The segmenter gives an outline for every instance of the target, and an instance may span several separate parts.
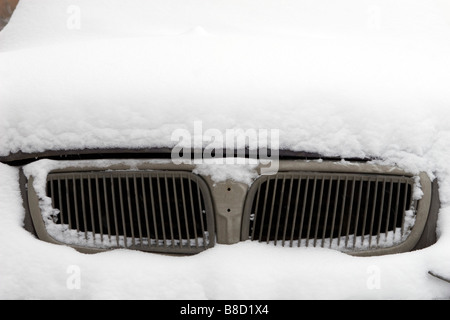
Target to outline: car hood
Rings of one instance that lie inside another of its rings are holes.
[[[442,119],[449,117],[450,91],[450,29],[436,7],[425,1],[408,2],[408,9],[397,7],[401,2],[371,6],[355,1],[345,1],[345,6],[333,2],[289,1],[281,7],[274,1],[207,2],[199,1],[135,1],[131,2],[112,1],[107,10],[101,1],[78,1],[75,6],[69,1],[44,0],[39,2],[23,0],[19,5],[10,23],[0,34],[0,157],[18,153],[91,149],[172,147],[178,142],[171,138],[175,129],[185,129],[193,133],[194,121],[201,121],[203,131],[210,129],[276,129],[280,130],[280,148],[348,157],[386,157],[394,151],[410,151],[421,156],[438,129],[447,125]]]

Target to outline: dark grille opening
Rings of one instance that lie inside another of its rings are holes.
[[[54,218],[56,225],[68,227],[58,238],[66,237],[69,243],[77,242],[74,235],[90,246],[99,247],[107,246],[135,248],[150,251],[196,252],[214,245],[214,225],[212,207],[206,185],[203,181],[193,174],[184,172],[167,172],[144,171],[140,172],[101,172],[79,173],[53,173],[48,176],[47,193],[52,200],[53,207],[60,211]]]
[[[243,231],[243,237],[262,242],[293,246],[317,246],[344,249],[366,249],[392,245],[403,240],[412,226],[412,218],[407,215],[407,211],[416,209],[412,196],[414,182],[413,178],[393,176],[346,174],[306,173],[280,173],[275,176],[262,177],[252,186],[246,207],[245,219],[249,219],[249,229]]]

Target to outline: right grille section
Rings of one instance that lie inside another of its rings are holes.
[[[245,210],[243,229],[243,240],[250,239],[256,241],[271,243],[275,245],[306,247],[322,247],[338,249],[343,251],[362,250],[391,247],[406,240],[414,224],[416,203],[413,199],[414,181],[413,177],[361,174],[345,174],[290,172],[269,176],[263,176],[254,183],[250,191]]]

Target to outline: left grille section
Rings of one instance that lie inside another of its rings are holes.
[[[52,173],[48,174],[46,190],[54,209],[52,216],[52,226],[47,230],[56,240],[68,244],[94,248],[128,248],[156,252],[181,253],[196,253],[214,246],[214,217],[208,187],[201,178],[189,172],[153,171],[104,171],[100,172]]]

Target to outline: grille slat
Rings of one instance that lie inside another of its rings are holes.
[[[317,243],[318,234],[319,230],[319,226],[323,202],[324,188],[324,179],[326,178],[322,178],[321,183],[321,187],[319,199],[319,203],[318,214],[316,220],[315,230],[314,235],[314,239],[313,246],[315,247]]]
[[[261,192],[261,185],[259,185],[257,190],[256,203],[256,208],[255,212],[259,212],[258,209],[259,205],[259,201]],[[258,217],[260,217],[256,214],[252,214],[254,215],[250,217],[250,220],[254,219],[253,220],[253,222],[256,223],[258,222]],[[255,229],[254,227],[251,233],[251,239],[254,240],[255,234]]]
[[[100,236],[101,242],[103,242],[103,230],[102,215],[101,202],[99,201],[97,201],[97,217],[99,222],[99,226]],[[97,175],[94,179],[96,188],[96,199],[100,199],[100,197],[99,192],[100,194],[99,187],[99,183]],[[64,224],[63,222],[62,224]]]
[[[275,230],[275,236],[274,241],[275,239],[275,245],[277,244],[278,234],[280,225],[280,221],[282,213],[282,206],[279,206],[279,209],[277,215],[277,220]],[[285,185],[286,181],[284,176],[282,182],[282,186],[281,193],[283,197],[284,195]],[[289,213],[287,210],[286,218],[287,218]]]
[[[338,233],[337,238],[337,243],[338,247],[340,246],[340,242],[342,233],[343,225],[345,214],[346,197],[344,196],[343,197],[341,210],[340,217],[340,221]],[[343,195],[346,195],[347,194],[348,182],[348,177],[345,177],[345,182]],[[332,242],[331,240],[330,243],[330,247],[331,249]]]
[[[105,213],[108,213],[109,211],[109,206],[107,198],[106,181],[106,177],[103,177],[102,181],[103,183],[103,192],[105,209]],[[106,216],[106,220],[108,236],[108,240],[111,241],[111,225],[110,218],[109,214],[105,214]],[[102,240],[103,242],[103,239]]]
[[[185,194],[184,179],[185,178],[181,177],[181,188],[182,204],[184,219],[185,229],[186,233],[186,237],[188,241],[188,246],[191,247],[191,237],[189,229],[189,225],[188,220],[189,222],[187,215],[187,210]]]
[[[367,183],[367,188],[365,192],[365,199],[364,212],[361,230],[361,245],[363,245],[365,237],[365,232],[366,228],[367,218],[369,210],[369,204],[371,192],[372,184],[370,180]],[[356,244],[357,237],[355,236],[354,238]]]
[[[69,229],[72,229],[71,213],[70,208],[70,203],[68,203],[67,208],[67,213]],[[69,183],[67,178],[63,179],[65,180],[66,194],[66,198],[69,199],[70,199],[69,194]]]
[[[404,187],[405,190],[404,191],[403,204],[402,209],[403,207],[403,211],[407,211],[409,208],[407,208],[408,194],[409,193],[407,189],[408,189],[408,186],[406,184]],[[404,231],[405,219],[405,215],[402,215],[401,220],[401,229],[400,227],[401,236],[403,236]]]
[[[286,234],[287,233],[288,221],[290,215],[291,199],[292,195],[294,178],[292,177],[291,176],[290,183],[288,198],[288,201],[287,212],[284,223],[283,233],[282,242],[282,246],[285,246]]]
[[[150,194],[151,204],[152,215],[153,221],[154,233],[155,231],[154,237],[157,244],[159,241],[158,230],[157,215],[155,207],[155,201],[152,184],[152,176],[148,177]],[[144,197],[146,197],[145,194],[147,192],[144,192]],[[163,238],[164,242],[165,240],[165,236]]]
[[[379,180],[377,176],[375,183],[375,193],[374,198],[375,200],[373,204],[372,209],[370,224],[369,233],[369,247],[370,247],[372,243],[372,239],[374,224],[375,217],[378,200],[378,199]]]
[[[300,225],[299,231],[298,234],[298,247],[300,247],[301,243],[302,233],[304,221],[304,219],[306,211],[306,201],[308,193],[309,185],[309,177],[307,177],[306,184],[306,189],[304,195],[302,210]],[[301,186],[302,185],[299,185],[299,191]],[[295,229],[295,224],[293,226]],[[293,229],[293,233],[295,232]]]
[[[314,177],[313,191],[311,201],[310,207],[309,214],[308,224],[306,232],[306,247],[308,247],[309,246],[310,234],[313,216],[314,216],[314,206],[316,194],[317,181],[317,177]],[[300,234],[301,236],[303,232],[303,229],[300,229]],[[299,240],[299,244],[300,243],[301,237],[300,235]]]
[[[117,246],[120,246],[119,233],[119,221],[117,211],[116,197],[110,200],[112,200],[113,208],[113,213],[115,228],[115,233],[117,234],[116,238],[116,242]],[[112,175],[111,174],[110,181],[112,191],[112,195],[116,194],[115,193],[115,190],[114,179]]]
[[[214,220],[210,195],[204,196],[209,191],[205,182],[193,174],[185,172],[143,171],[134,171],[98,172],[66,173],[50,173],[47,180],[47,194],[51,199],[52,206],[60,212],[52,217],[57,228],[51,229],[51,235],[61,242],[82,247],[102,248],[111,248],[120,247],[159,252],[192,253],[198,252],[214,245]],[[73,226],[71,221],[76,221]]]
[[[269,218],[269,224],[267,230],[267,243],[269,243],[271,236],[273,216],[273,214],[275,206],[276,193],[278,185],[278,177],[276,177],[274,181],[274,186],[275,184],[274,191],[272,197],[270,213]]]
[[[297,221],[297,215],[298,205],[300,197],[300,192],[302,184],[302,180],[301,177],[298,183],[297,193],[295,196],[294,216],[292,220],[291,233],[291,237],[289,242],[289,246],[292,247],[294,245],[294,241],[295,225]],[[292,177],[292,180],[294,180],[294,177]]]
[[[265,186],[265,195],[263,199],[264,199],[264,203],[263,208],[265,208],[267,204],[268,194],[269,189],[268,185],[270,184],[271,178],[269,178]],[[262,240],[263,228],[260,228],[259,236],[258,238],[261,243]],[[263,210],[262,212],[262,216],[261,221],[265,222],[265,216],[266,210]],[[256,212],[255,215],[257,214]]]
[[[199,243],[197,229],[197,225],[195,212],[194,207],[194,201],[192,189],[192,184],[190,179],[188,179],[189,196],[191,207],[192,220],[194,233],[195,241],[196,248],[199,248]]]
[[[349,246],[348,245],[349,238],[350,232],[350,228],[352,219],[353,211],[353,202],[355,194],[355,192],[356,178],[354,177],[352,181],[350,205],[349,213],[347,219],[347,227],[345,239],[345,247]],[[345,211],[343,211],[342,214],[345,215]]]
[[[406,223],[406,212],[411,208],[415,210],[412,194],[414,179],[409,177],[367,174],[310,173],[304,172],[279,173],[274,177],[260,177],[253,185],[247,201],[244,219],[249,219],[249,229],[243,232],[243,239],[248,238],[255,241],[285,245],[286,239],[289,239],[289,245],[306,246],[336,248],[342,250],[366,250],[393,246],[404,241],[411,230],[411,225]]]
[[[147,237],[149,237],[150,233],[150,229],[149,218],[147,203],[147,191],[145,187],[145,180],[143,174],[140,175],[141,180],[141,184],[142,192],[141,194],[143,199],[143,206],[145,221],[145,228]],[[155,236],[156,240],[157,241],[158,241],[157,234],[157,232]]]
[[[82,209],[82,214],[84,231],[84,235],[86,240],[88,239],[88,234],[87,222],[86,209],[84,183],[84,179],[82,178],[80,182],[81,194],[82,203],[81,201]]]
[[[93,208],[92,191],[91,182],[90,176],[87,176],[88,191],[89,207],[89,211],[91,226],[92,232],[95,236],[96,232],[95,223],[93,211],[94,211]],[[95,237],[93,240],[94,240],[95,243]]]
[[[57,181],[58,187],[59,198],[58,196],[59,203],[58,201],[60,208],[60,215],[61,223],[64,224],[64,210],[62,205],[61,188],[61,181],[59,180]]]
[[[330,206],[331,193],[332,193],[333,178],[331,177],[329,185],[329,187],[327,195],[326,207],[325,216],[324,225],[327,226],[329,212]],[[321,243],[321,247],[324,247],[326,234],[327,228],[323,228]]]
[[[385,198],[386,197],[382,196],[386,194],[386,178],[383,178],[382,191],[381,201],[380,208],[384,208]],[[377,232],[377,236],[376,240],[378,244],[379,243],[381,234],[382,218],[384,217],[381,215],[379,215]]]
[[[175,201],[175,206],[176,218],[178,233],[178,238],[181,244],[182,240],[181,226],[180,217],[178,203],[178,201]],[[173,186],[173,190],[175,199],[179,198],[178,197],[176,186],[174,179],[174,177],[172,177]]]
[[[204,215],[203,208],[200,189],[199,180],[198,176],[196,182],[197,186],[197,189],[198,203],[200,206],[200,213],[201,229],[203,240],[204,247],[206,248],[208,242],[203,215]],[[210,232],[209,229],[208,232]]]
[[[397,187],[396,204],[395,208],[396,206],[394,217],[393,227],[397,225],[398,214],[400,205],[400,199],[401,185],[399,184],[398,183]],[[396,229],[396,228],[394,228],[394,237],[395,239]]]
[[[137,217],[137,221],[139,238],[140,241],[139,242],[141,246],[143,243],[143,237],[141,219],[141,214],[139,200],[138,195],[143,193],[142,192],[138,192],[137,182],[136,177],[137,176],[133,175],[133,183],[135,198],[135,204],[136,208],[135,212]]]

